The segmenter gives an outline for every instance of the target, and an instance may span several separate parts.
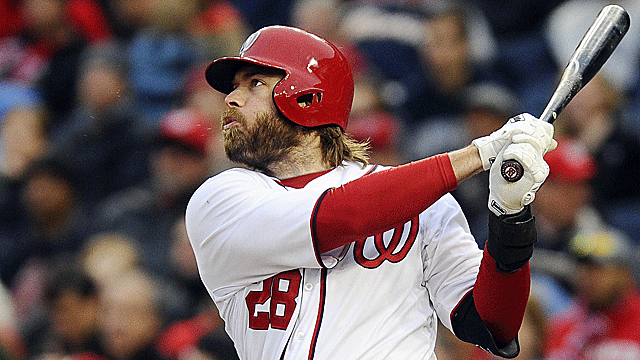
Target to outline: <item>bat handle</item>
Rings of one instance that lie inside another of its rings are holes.
[[[506,181],[511,182],[516,182],[520,180],[524,174],[524,169],[522,165],[516,160],[506,160],[502,162],[500,171],[502,176]]]
[[[501,174],[504,179],[509,182],[516,182],[520,180],[524,174],[524,169],[522,165],[516,160],[505,160],[501,165]],[[553,123],[557,118],[562,106],[552,102],[546,107],[539,119],[549,123]]]

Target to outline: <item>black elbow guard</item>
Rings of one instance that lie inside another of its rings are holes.
[[[457,307],[452,315],[451,320],[453,332],[460,340],[474,344],[495,355],[505,358],[513,358],[519,355],[520,349],[519,342],[517,337],[508,343],[504,344],[497,342],[481,318],[475,306],[472,293],[470,291],[463,299]]]
[[[513,215],[507,215],[497,216],[491,211],[489,215],[489,230],[487,244],[487,249],[492,258],[496,261],[498,269],[503,272],[512,273],[525,266],[528,261],[532,256],[534,243],[538,240],[535,225],[535,219],[532,214],[530,206],[528,205],[520,212]]]

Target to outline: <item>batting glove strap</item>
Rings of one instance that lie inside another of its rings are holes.
[[[537,240],[537,234],[535,226],[535,218],[533,217],[529,204],[520,212],[513,215],[504,215],[498,216],[493,213],[489,213],[489,231],[487,243],[487,250],[496,263],[498,270],[508,273],[513,273],[525,266],[533,254],[534,245]]]
[[[518,337],[506,344],[498,343],[495,339],[477,311],[473,297],[473,292],[469,292],[463,299],[456,308],[451,317],[452,328],[456,336],[463,341],[474,344],[493,354],[506,358],[513,358],[519,355],[520,349]]]

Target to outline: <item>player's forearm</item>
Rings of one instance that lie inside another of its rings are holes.
[[[530,271],[528,263],[536,240],[535,221],[528,205],[520,214],[500,216],[490,213],[489,224],[489,234],[473,291],[462,299],[452,314],[452,325],[455,333],[461,339],[478,345],[504,357],[515,357],[519,350],[515,339],[523,320],[530,289]]]
[[[510,273],[499,271],[494,260],[485,249],[479,273],[473,292],[476,308],[481,317],[497,341],[504,345],[515,338],[522,323],[530,290],[530,271],[528,263],[516,272]]]
[[[474,297],[477,310],[498,341],[505,342],[512,340],[516,335],[521,325],[529,293],[530,279],[528,262],[532,255],[537,236],[534,218],[530,207],[526,206],[524,210],[518,214],[499,217],[491,213],[489,217],[489,235],[485,248],[480,270],[474,289]]]
[[[501,357],[510,358],[517,356],[520,350],[516,339],[518,331],[522,323],[529,294],[530,280],[530,272],[528,264],[517,271],[512,273],[503,272],[498,269],[494,260],[485,248],[477,279],[472,291],[463,297],[451,314],[451,321],[453,330],[457,337],[464,341],[478,345]]]
[[[448,153],[455,176],[458,184],[470,177],[482,171],[483,169],[482,161],[477,147],[473,145],[466,146],[468,147],[457,150]]]

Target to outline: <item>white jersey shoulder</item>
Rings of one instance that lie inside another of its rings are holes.
[[[283,271],[297,268],[329,266],[336,263],[328,256],[326,264],[319,264],[311,238],[310,218],[319,196],[326,190],[357,178],[370,171],[371,166],[363,168],[355,163],[349,163],[313,180],[302,189],[293,189],[284,186],[276,179],[255,171],[239,168],[229,169],[207,180],[193,194],[186,211],[187,231],[198,261],[206,285],[211,291],[262,280]],[[247,264],[239,271],[236,266],[242,261]]]

